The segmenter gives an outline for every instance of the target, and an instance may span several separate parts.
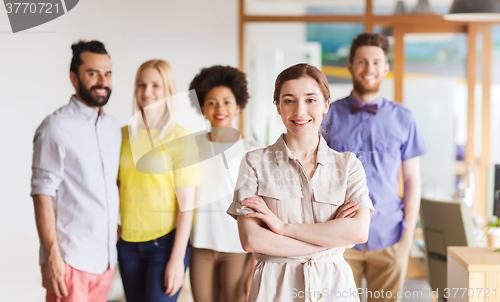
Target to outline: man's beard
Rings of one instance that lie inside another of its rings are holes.
[[[78,91],[80,98],[84,101],[89,105],[93,107],[101,107],[107,104],[108,101],[111,93],[111,89],[109,87],[101,86],[93,86],[89,89],[86,89],[82,82],[78,79],[79,86]],[[104,89],[108,92],[106,96],[98,96],[96,97],[92,96],[92,91],[98,89]]]
[[[376,93],[378,92],[382,81],[374,83],[373,85],[366,85],[361,81],[359,81],[353,77],[352,79],[353,85],[353,89],[358,93],[363,94]]]

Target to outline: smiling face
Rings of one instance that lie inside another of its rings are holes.
[[[165,89],[163,79],[159,71],[156,68],[150,67],[142,70],[137,79],[136,84],[135,96],[139,106],[142,109],[158,101],[163,100],[167,97],[167,90]]]
[[[320,126],[324,115],[328,112],[329,100],[325,100],[317,82],[312,78],[307,76],[298,79],[285,81],[281,87],[279,98],[279,102],[276,104],[278,112],[282,117],[283,122],[287,130],[287,134],[298,136],[318,135]]]
[[[375,46],[362,46],[357,49],[352,62],[348,62],[347,68],[351,74],[353,82],[354,90],[361,95],[372,93],[377,93],[382,82],[389,72],[389,65],[387,62],[386,57],[382,48]]]
[[[77,98],[83,101],[91,107],[98,108],[104,106],[108,101],[112,90],[111,63],[109,56],[106,54],[96,54],[86,50],[79,55],[83,63],[79,68],[78,73],[70,72],[70,78],[72,83],[75,88]]]
[[[231,89],[225,86],[220,86],[210,89],[207,93],[202,107],[201,108],[202,112],[210,122],[213,127],[232,127],[232,121],[235,116],[240,113],[240,106],[237,104],[236,99]]]

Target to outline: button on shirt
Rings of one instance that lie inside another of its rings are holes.
[[[103,273],[108,267],[113,268],[116,263],[117,224],[119,209],[118,189],[116,183],[120,156],[121,134],[119,126],[113,118],[103,112],[99,117],[96,111],[79,101],[73,95],[69,104],[59,109],[45,119],[37,130],[34,139],[31,187],[31,196],[42,194],[52,196],[52,202],[55,212],[57,239],[63,260],[73,268],[93,274]],[[40,248],[40,265],[44,262],[43,248]]]
[[[323,136],[331,148],[340,152],[349,151],[354,153],[362,163],[366,174],[370,197],[376,210],[371,219],[369,237],[366,244],[359,244],[354,247],[364,251],[367,243],[369,251],[390,247],[399,241],[405,228],[402,199],[398,195],[398,178],[401,162],[427,153],[428,149],[422,134],[411,111],[400,104],[387,100],[381,96],[368,105],[378,105],[378,112],[374,114],[368,111],[362,111],[351,115],[351,107],[354,102],[364,105],[351,95],[331,104],[328,112],[323,121]]]

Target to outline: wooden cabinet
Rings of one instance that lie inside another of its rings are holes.
[[[444,296],[450,302],[467,301],[480,302],[500,302],[500,252],[493,252],[494,249],[490,248],[452,247],[448,247],[447,264],[447,288],[444,293],[439,296]]]

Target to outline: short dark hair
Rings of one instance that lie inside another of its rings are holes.
[[[390,45],[387,37],[381,34],[363,33],[364,34],[359,34],[356,38],[352,40],[350,51],[349,62],[352,63],[355,56],[358,48],[364,46],[373,46],[380,47],[383,51],[385,55],[386,59],[388,59],[388,55],[390,47]]]
[[[248,101],[249,95],[247,85],[246,74],[230,66],[215,65],[215,66],[204,68],[196,75],[190,84],[189,89],[195,89],[200,107],[203,107],[207,93],[213,88],[223,86],[230,88],[236,99],[236,102],[243,110]]]
[[[286,82],[290,80],[294,80],[299,79],[305,77],[310,77],[316,81],[324,98],[325,102],[330,99],[330,92],[327,78],[319,69],[314,66],[304,63],[300,63],[289,67],[281,72],[276,79],[275,83],[275,87],[273,99],[275,104],[279,104],[279,100],[282,86]]]
[[[105,54],[109,56],[107,52],[103,43],[95,40],[89,41],[85,41],[81,40],[76,43],[72,44],[71,49],[72,47],[73,56],[71,62],[70,68],[70,72],[75,72],[78,76],[79,67],[83,64],[83,60],[81,58],[81,53],[87,51],[98,54]]]

